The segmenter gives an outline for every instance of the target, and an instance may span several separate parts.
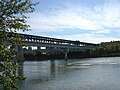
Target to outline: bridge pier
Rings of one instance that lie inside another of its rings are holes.
[[[37,46],[37,49],[38,51],[42,49],[41,48],[40,46]]]
[[[68,56],[69,50],[68,48],[66,52],[65,50],[65,61],[69,60],[68,59]]]
[[[67,54],[69,53],[65,53],[65,58],[66,62],[68,58]]]
[[[19,61],[24,61],[25,60],[23,50],[22,46],[16,46],[17,54],[16,59]]]
[[[28,48],[28,51],[32,51],[32,47],[30,45]]]

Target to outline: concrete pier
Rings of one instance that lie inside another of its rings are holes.
[[[16,46],[17,54],[16,59],[19,61],[24,61],[25,60],[23,50],[22,46]]]

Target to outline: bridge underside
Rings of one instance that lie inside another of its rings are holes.
[[[27,46],[35,46],[48,47],[54,47],[66,49],[70,49],[73,50],[71,49],[78,50],[86,49],[90,49],[94,47],[96,46],[81,46],[73,45],[69,45],[65,44],[67,45],[63,44],[58,44],[48,43],[50,44],[46,43],[32,42],[24,41],[23,43]]]

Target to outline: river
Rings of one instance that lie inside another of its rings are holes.
[[[25,81],[21,81],[18,83],[19,87],[19,90],[120,90],[120,57],[109,57],[105,58],[96,58],[78,59],[71,60],[65,61],[66,60],[61,60],[49,61],[51,60],[45,61],[27,61],[19,65],[23,66],[23,70],[19,71],[20,74],[24,74],[26,76],[26,80]]]

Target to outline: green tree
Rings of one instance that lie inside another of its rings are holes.
[[[14,33],[20,30],[24,31],[29,30],[29,25],[26,24],[28,16],[27,18],[26,14],[31,13],[35,10],[34,7],[37,3],[32,3],[31,0],[0,0],[0,61],[0,85],[4,86],[3,87],[3,90],[13,90],[11,89],[16,88],[16,80],[19,79],[23,79],[23,76],[16,75],[14,72],[18,69],[19,69],[19,67],[16,63],[15,61],[16,59],[16,51],[15,47],[10,48],[10,44],[9,46],[8,43],[15,46],[20,46],[21,44],[21,40],[19,35]]]
[[[106,42],[102,43],[97,47],[93,49],[92,48],[91,54],[94,54],[96,56],[120,56],[120,41],[112,41],[110,42]]]

